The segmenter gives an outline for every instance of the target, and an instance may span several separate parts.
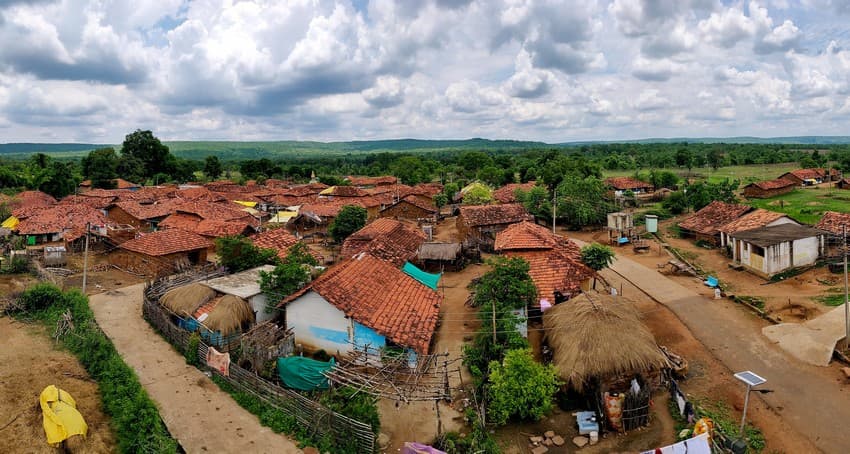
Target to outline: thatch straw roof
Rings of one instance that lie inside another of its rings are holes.
[[[168,291],[160,298],[160,304],[177,314],[181,316],[191,315],[201,306],[212,300],[216,296],[216,292],[212,289],[199,283],[195,283],[175,288]]]
[[[607,379],[627,374],[641,373],[660,369],[667,366],[666,358],[658,347],[653,336],[640,320],[637,312],[627,299],[598,293],[581,294],[544,312],[543,321],[546,337],[553,352],[553,362],[565,384],[580,392],[591,378]]]
[[[254,321],[254,314],[250,306],[244,299],[231,295],[224,295],[209,312],[207,318],[203,321],[203,325],[212,331],[217,331],[226,336],[240,329],[243,323]]]

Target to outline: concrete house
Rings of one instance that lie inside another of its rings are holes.
[[[814,264],[822,255],[824,248],[824,239],[826,232],[812,227],[785,223],[751,230],[737,232],[731,236],[733,260],[755,274],[767,278],[792,268],[810,265]]]
[[[257,324],[275,317],[275,308],[268,309],[267,297],[260,288],[260,271],[269,272],[273,271],[275,267],[271,265],[263,266],[224,276],[200,282],[203,285],[223,294],[236,296],[248,302],[254,314],[254,318]]]
[[[704,207],[685,220],[679,223],[679,227],[683,235],[692,236],[697,240],[701,240],[716,245],[721,243],[721,237],[720,228],[724,225],[739,218],[753,209],[749,206],[727,203],[719,201],[714,201]]]
[[[732,246],[731,237],[736,233],[765,227],[786,224],[800,225],[800,223],[792,218],[785,214],[759,208],[744,215],[719,227],[721,246]]]
[[[434,288],[421,282],[392,264],[366,253],[362,253],[331,268],[298,292],[280,302],[286,327],[293,330],[295,342],[308,351],[324,350],[331,355],[344,354],[367,344],[372,348],[391,347],[403,348],[414,355],[427,354],[437,324],[442,297]]]

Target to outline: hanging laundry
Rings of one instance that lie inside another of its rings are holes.
[[[703,433],[687,440],[672,445],[652,450],[644,451],[640,454],[711,454],[711,449],[707,433]]]
[[[206,360],[209,367],[218,371],[225,376],[229,376],[229,371],[230,357],[229,353],[224,353],[218,352],[214,347],[209,347]]]

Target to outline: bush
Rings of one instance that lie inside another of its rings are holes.
[[[376,404],[377,400],[375,397],[351,387],[346,386],[341,388],[323,393],[319,401],[328,408],[336,412],[370,425],[374,433],[378,435],[380,431],[380,418]]]
[[[98,384],[105,412],[111,417],[111,425],[115,429],[119,452],[177,452],[177,443],[170,435],[161,419],[155,405],[147,395],[134,372],[122,359],[111,342],[99,328],[88,305],[88,298],[76,289],[63,293],[53,285],[42,283],[29,288],[21,295],[18,302],[23,311],[50,327],[54,326],[65,311],[70,311],[75,326],[71,333],[60,338],[61,344],[75,355],[90,375]]]
[[[201,338],[199,332],[195,331],[190,335],[188,343],[184,356],[187,364],[197,366],[200,364],[198,354],[198,350],[200,343]]]
[[[502,363],[493,361],[490,365],[488,414],[490,421],[498,425],[504,425],[510,418],[515,417],[526,419],[538,420],[553,408],[553,397],[557,391],[559,384],[554,366],[537,363],[534,359],[530,349],[516,349],[507,352]]]

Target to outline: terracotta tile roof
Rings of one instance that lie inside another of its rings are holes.
[[[496,235],[494,250],[498,252],[503,252],[511,250],[528,250],[551,249],[559,249],[576,260],[580,260],[580,249],[577,244],[565,237],[553,234],[548,228],[529,221],[525,221],[511,225]]]
[[[795,183],[786,179],[778,178],[778,179],[762,181],[751,183],[746,186],[754,186],[759,188],[763,190],[768,190],[785,188],[789,186],[794,186]]]
[[[85,204],[63,204],[50,207],[42,208],[21,220],[16,229],[19,234],[26,235],[54,234],[73,229],[84,229],[87,222],[96,225],[104,225],[109,222],[100,211]]]
[[[792,175],[800,180],[813,179],[825,178],[828,173],[826,169],[820,168],[807,168],[805,169],[798,169],[784,174],[779,178],[782,178],[788,175]],[[839,171],[836,169],[830,169],[829,172],[830,175],[839,175]]]
[[[605,183],[610,186],[618,190],[643,189],[652,189],[653,187],[651,184],[631,177],[613,177],[605,179]]]
[[[195,227],[194,232],[207,237],[217,238],[226,236],[245,235],[253,231],[253,227],[246,222],[240,221],[206,220],[206,219],[199,222]]]
[[[409,195],[400,200],[384,209],[388,209],[393,206],[399,203],[405,202],[410,204],[416,207],[431,213],[437,213],[437,209],[435,205],[431,203],[427,203],[420,198],[415,195]]]
[[[305,185],[299,185],[299,186],[308,188],[316,192],[313,193],[317,193],[323,189],[327,189],[329,186],[323,183],[319,182],[312,182]],[[294,189],[295,187],[296,186],[291,187]]]
[[[374,196],[380,194],[390,193],[397,194],[401,197],[403,197],[413,192],[413,187],[403,184],[394,184],[392,185],[387,185],[379,186],[372,188],[362,189],[368,194]]]
[[[124,242],[119,247],[126,250],[152,256],[159,256],[202,249],[207,249],[213,245],[209,240],[198,234],[179,229],[166,229],[149,233],[135,239]]]
[[[431,197],[443,192],[444,186],[438,183],[421,183],[412,187],[411,194],[425,195]]]
[[[140,187],[140,185],[135,183],[130,182],[126,180],[119,178],[118,178],[114,180],[116,184],[116,188],[119,189],[127,189],[136,188]]]
[[[263,201],[260,198],[256,197],[251,193],[245,192],[211,192],[211,196],[212,195],[220,200],[235,201],[256,202],[258,203]]]
[[[375,177],[361,176],[349,176],[345,178],[345,179],[355,186],[365,186],[392,185],[397,183],[398,179],[393,176],[379,176]]]
[[[850,213],[842,213],[831,211],[826,211],[819,222],[815,226],[815,228],[829,232],[833,234],[840,235],[844,235],[844,227],[847,226],[850,232]]]
[[[422,232],[401,222],[388,218],[381,218],[367,225],[347,238],[342,245],[340,256],[344,258],[349,258],[365,251],[380,259],[390,262],[399,267],[416,256],[418,249],[426,238]]]
[[[158,228],[167,229],[180,229],[191,232],[195,231],[198,224],[202,219],[196,215],[184,213],[177,213],[169,215],[158,224]]]
[[[208,183],[203,186],[213,192],[228,192],[245,193],[250,192],[254,189],[249,187],[240,185],[232,181],[226,180],[220,180]]]
[[[167,198],[154,203],[144,204],[134,201],[129,201],[119,202],[114,204],[133,217],[140,220],[149,220],[164,217],[173,213],[177,207],[185,202],[179,199]]]
[[[299,212],[310,213],[317,216],[325,218],[330,217],[335,217],[344,206],[349,205],[359,206],[365,208],[380,206],[380,203],[372,197],[355,197],[349,198],[341,197],[343,198],[326,199],[322,199],[312,203],[302,204]]]
[[[205,187],[199,187],[195,188],[188,188],[178,191],[173,195],[187,201],[196,201],[219,202],[226,201],[227,198],[217,193],[211,191]]]
[[[136,201],[150,203],[160,200],[172,197],[179,191],[175,186],[145,186],[133,191],[121,191],[117,194],[119,201]]]
[[[509,224],[534,219],[521,204],[502,204],[495,205],[460,206],[460,215],[467,226],[473,227],[502,224]]]
[[[255,227],[259,227],[259,221],[243,209],[244,208],[236,204],[226,203],[217,203],[201,201],[188,201],[175,207],[175,213],[187,213],[196,215],[203,219],[210,220],[222,220],[231,221],[238,220],[243,221]]]
[[[442,295],[406,274],[392,264],[367,254],[362,254],[353,259],[347,260],[331,268],[303,289],[285,299],[280,305],[284,305],[313,290],[354,320],[374,330],[398,345],[410,347],[420,354],[426,354],[438,321]]]
[[[290,248],[300,241],[297,238],[283,228],[277,228],[264,231],[250,237],[255,246],[262,248],[277,250],[277,256],[284,260],[289,252]],[[310,249],[310,254],[322,264],[323,258],[321,255]]]
[[[58,202],[58,205],[69,204],[84,204],[97,209],[104,209],[111,205],[118,198],[114,196],[107,196],[98,194],[90,196],[88,192],[87,193],[76,195],[69,195],[65,197]]]
[[[759,208],[747,214],[720,227],[718,231],[728,234],[760,228],[765,226],[770,223],[787,216],[786,214],[771,211]]]
[[[551,250],[514,250],[505,252],[504,255],[510,257],[519,257],[525,259],[530,264],[529,273],[537,289],[538,296],[534,307],[539,307],[539,300],[545,298],[554,304],[555,291],[566,297],[570,297],[580,292],[582,283],[593,277],[594,271],[566,252],[556,249]]]
[[[36,191],[23,191],[13,196],[11,202],[9,203],[9,207],[12,211],[23,208],[37,208],[51,206],[57,203],[56,199],[49,195],[43,192],[35,190]]]
[[[731,204],[719,201],[713,201],[690,217],[679,223],[679,228],[702,234],[712,236],[718,234],[720,227],[740,217],[752,209],[751,207],[737,204]]]
[[[359,188],[355,186],[333,186],[325,190],[321,191],[320,196],[349,197],[363,197],[369,195],[367,191]]]
[[[302,185],[298,186],[294,186],[287,189],[281,191],[281,195],[300,196],[315,196],[323,189],[313,188],[306,185]]]
[[[515,183],[508,184],[498,189],[493,192],[493,198],[501,203],[512,203],[517,201],[515,195],[517,189],[520,189],[527,192],[536,186],[536,182],[533,181],[519,184]]]
[[[316,203],[318,198],[313,194],[302,196],[284,194],[282,195],[276,195],[271,198],[270,202],[277,206],[297,206],[307,204]]]

